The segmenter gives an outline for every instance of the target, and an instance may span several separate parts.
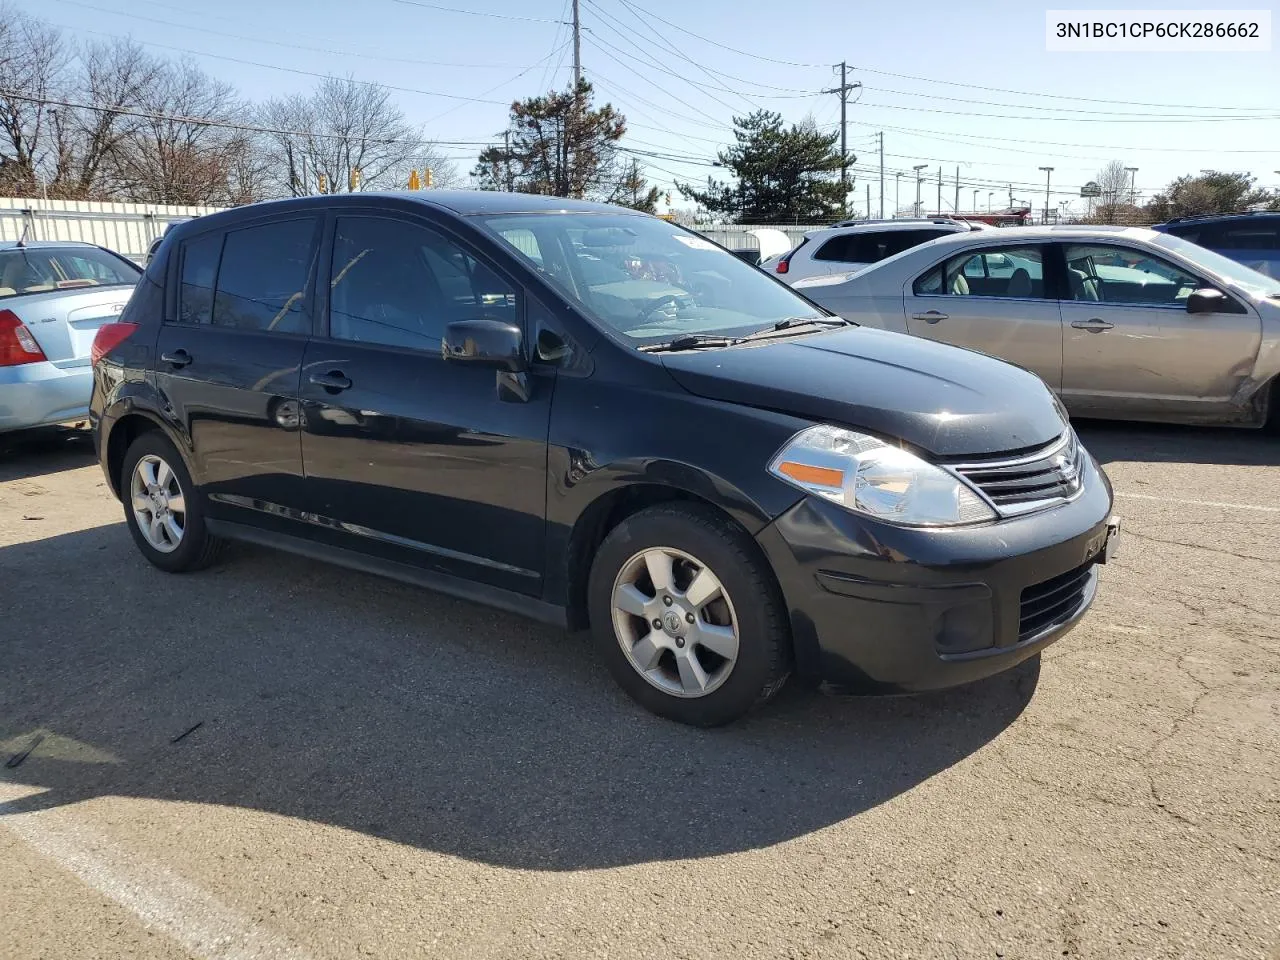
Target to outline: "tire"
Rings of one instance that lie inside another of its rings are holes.
[[[1267,406],[1268,410],[1268,416],[1263,426],[1263,430],[1273,436],[1280,436],[1280,375],[1272,380],[1269,386],[1269,393]]]
[[[634,700],[655,714],[689,725],[708,727],[731,723],[779,692],[790,672],[791,648],[785,607],[776,580],[754,541],[731,521],[707,507],[682,502],[649,507],[625,519],[608,534],[596,553],[587,587],[591,635],[615,680]],[[652,572],[654,565],[670,587],[662,590]]]
[[[137,546],[149,562],[166,572],[181,573],[203,569],[215,561],[223,546],[223,541],[209,534],[205,522],[204,499],[192,481],[181,455],[169,440],[157,431],[148,431],[135,438],[125,453],[120,481],[120,487],[126,523]],[[162,523],[159,533],[148,533],[141,527],[148,517],[155,518],[158,504],[164,504],[173,523]],[[138,504],[149,503],[149,510],[135,507],[135,495],[141,495]],[[162,482],[148,484],[144,473]],[[148,487],[163,494],[154,499],[148,491]]]

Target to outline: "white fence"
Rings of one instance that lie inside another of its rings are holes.
[[[152,240],[161,235],[168,224],[219,211],[220,207],[184,206],[86,201],[67,201],[26,198],[0,198],[0,241],[16,241],[25,235],[28,240],[86,241],[111,249],[141,263]],[[731,249],[759,250],[759,240],[748,233],[753,225],[731,224],[696,228],[700,233]],[[807,232],[830,224],[779,224],[769,226],[785,233],[794,246]]]
[[[29,240],[86,241],[111,249],[141,263],[152,240],[162,234],[168,224],[218,211],[219,207],[183,206],[85,201],[67,201],[26,198],[0,198],[0,241],[15,241],[25,236]]]

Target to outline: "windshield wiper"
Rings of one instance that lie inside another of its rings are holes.
[[[787,318],[779,321],[773,325],[772,330],[779,331],[807,325],[823,325],[836,326],[853,325],[852,322],[837,316],[831,317],[812,317],[808,318],[798,317]]]
[[[740,338],[737,342],[749,341],[770,338],[782,332],[808,326],[830,327],[854,325],[852,322],[839,317],[819,317],[815,318],[789,318],[779,321],[773,325]]]
[[[645,352],[665,352],[704,348],[728,347],[739,341],[719,335],[685,334],[676,337],[669,341],[641,346],[636,349]]]

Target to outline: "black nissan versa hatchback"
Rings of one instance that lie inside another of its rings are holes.
[[[97,334],[91,412],[100,460],[139,549],[155,566],[177,573],[208,565],[226,540],[252,541],[411,581],[592,634],[615,679],[644,707],[679,721],[706,726],[730,721],[775,693],[790,673],[872,692],[911,692],[954,685],[1002,671],[1038,653],[1083,617],[1118,533],[1109,481],[1077,440],[1060,405],[1035,375],[982,354],[846,323],[711,242],[658,218],[597,204],[509,193],[436,192],[312,197],[252,205],[178,224],[169,232],[119,320]]]

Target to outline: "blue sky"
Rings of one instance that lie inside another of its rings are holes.
[[[838,97],[817,92],[839,83],[831,64],[850,62],[849,81],[864,84],[849,108],[849,150],[856,154],[854,198],[863,209],[870,182],[873,212],[879,213],[879,159],[874,134],[885,132],[885,214],[895,207],[895,172],[928,163],[925,206],[936,207],[938,166],[942,166],[944,210],[953,204],[958,164],[962,209],[1007,204],[1010,193],[1041,208],[1044,201],[1044,165],[1052,166],[1052,201],[1078,200],[1079,188],[1109,159],[1137,167],[1136,188],[1146,196],[1180,174],[1208,168],[1253,172],[1265,186],[1280,186],[1280,42],[1271,53],[1050,54],[1044,50],[1044,9],[1068,3],[918,0],[910,4],[856,4],[818,0],[749,4],[736,0],[582,0],[584,75],[629,118],[628,147],[663,157],[640,158],[652,180],[665,188],[675,179],[702,182],[717,149],[731,140],[731,117],[761,106],[835,129]],[[20,8],[88,39],[127,35],[169,56],[189,56],[254,99],[309,89],[317,80],[308,73],[347,75],[391,85],[406,115],[439,141],[489,141],[504,129],[508,102],[567,84],[570,76],[569,0],[255,0],[17,0]],[[478,146],[447,147],[463,173],[472,166]],[[904,206],[915,199],[909,171],[899,186]],[[1129,9],[1138,5],[1092,1],[1079,7]],[[1235,4],[1273,11],[1274,4]]]

